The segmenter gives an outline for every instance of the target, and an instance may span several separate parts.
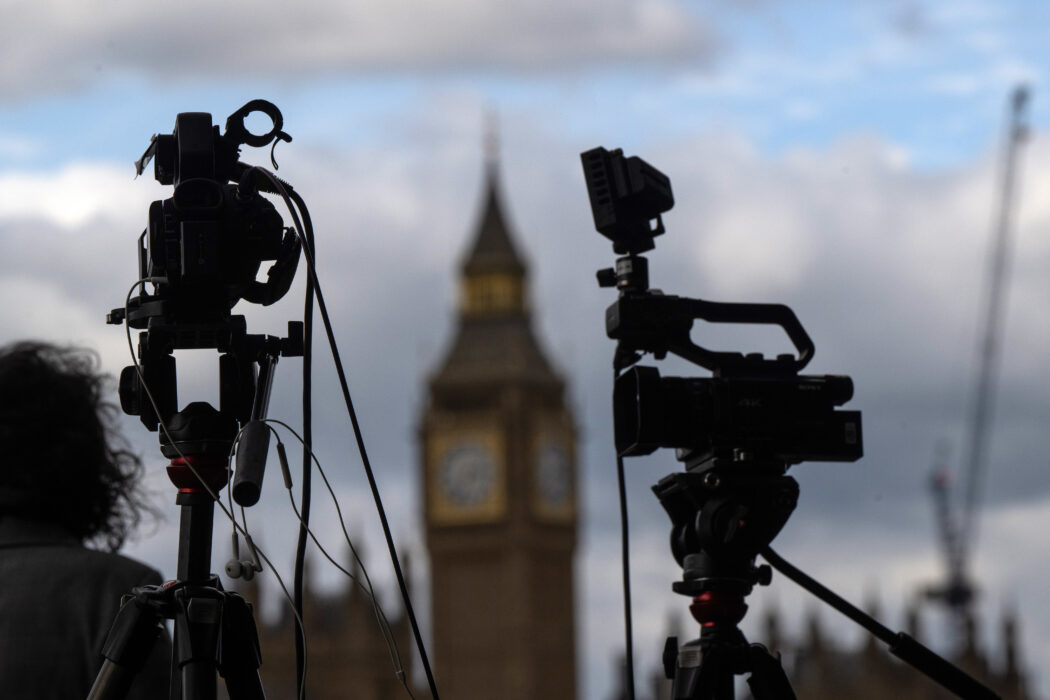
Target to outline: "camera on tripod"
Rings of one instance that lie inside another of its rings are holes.
[[[701,637],[679,648],[676,638],[669,638],[664,655],[665,671],[672,680],[674,700],[702,700],[733,697],[733,675],[747,672],[756,699],[794,697],[779,661],[760,645],[749,645],[738,627],[748,607],[744,602],[755,586],[770,583],[769,566],[756,566],[755,560],[783,528],[798,502],[798,483],[784,473],[790,464],[806,460],[857,460],[862,454],[859,412],[835,410],[853,396],[852,380],[844,376],[799,376],[813,355],[814,345],[791,309],[784,305],[724,303],[667,295],[649,288],[648,261],[639,254],[654,248],[654,237],[664,232],[662,216],[674,203],[670,179],[638,157],[624,158],[622,151],[596,148],[581,155],[596,228],[613,242],[617,265],[597,272],[599,285],[619,289],[619,297],[606,311],[606,334],[616,341],[614,400],[615,447],[620,457],[648,454],[661,447],[674,448],[685,469],[662,478],[652,489],[671,520],[671,552],[684,573],[671,589],[694,599],[690,609],[701,628]],[[691,341],[690,330],[697,319],[715,323],[776,324],[785,331],[798,353],[767,358],[759,353],[713,351]],[[637,365],[646,352],[659,360],[672,353],[713,372],[711,377],[661,377],[657,368]]]
[[[620,457],[650,454],[659,447],[673,448],[686,470],[664,476],[652,489],[671,520],[671,552],[684,573],[671,589],[693,599],[689,610],[700,625],[700,637],[679,646],[676,636],[668,639],[663,654],[665,675],[673,680],[671,700],[732,700],[735,675],[750,674],[748,682],[755,700],[795,699],[794,692],[777,656],[759,644],[750,644],[738,627],[749,606],[744,602],[755,586],[771,583],[772,566],[888,643],[891,652],[963,698],[996,698],[995,694],[903,632],[896,634],[784,561],[769,546],[787,522],[798,502],[799,484],[785,473],[789,465],[803,461],[854,461],[862,457],[861,412],[837,410],[853,397],[850,377],[798,375],[814,354],[814,345],[791,309],[779,304],[721,303],[668,295],[649,288],[648,263],[639,253],[654,248],[654,237],[664,232],[661,215],[674,205],[669,178],[637,157],[624,158],[622,151],[596,148],[581,155],[596,228],[613,242],[617,265],[597,272],[599,285],[619,288],[619,299],[606,310],[606,334],[616,341],[614,400],[615,447]],[[717,323],[770,324],[782,327],[798,353],[767,358],[758,353],[716,352],[691,342],[690,331],[696,319]],[[646,352],[661,360],[670,352],[711,371],[712,377],[661,377],[656,367],[636,366]],[[755,566],[759,554],[770,564]],[[617,466],[623,490],[622,462]]]
[[[230,480],[229,456],[238,440],[236,476],[230,492],[242,508],[259,501],[270,434],[265,422],[276,363],[281,356],[302,356],[304,348],[303,322],[289,322],[287,338],[248,333],[245,317],[230,312],[239,301],[269,305],[283,297],[291,286],[303,245],[298,232],[285,227],[277,209],[261,193],[276,193],[306,209],[288,183],[238,160],[241,145],[261,146],[291,138],[281,131],[283,116],[273,103],[254,99],[230,116],[222,134],[209,113],[179,113],[172,134],[156,135],[135,167],[140,176],[152,158],[157,182],[175,187],[171,197],[150,204],[147,227],[138,238],[138,296],[129,292],[125,306],[110,311],[106,322],[125,325],[139,330],[137,356],[120,374],[119,395],[123,412],[138,416],[150,431],[160,430],[160,450],[170,461],[166,471],[177,491],[175,503],[181,508],[177,579],[167,585],[137,587],[122,605],[103,650],[105,660],[89,697],[94,700],[124,697],[163,619],[174,620],[174,671],[170,697],[216,698],[216,671],[225,678],[230,698],[264,698],[258,671],[261,660],[251,606],[237,593],[224,590],[210,567],[216,493]],[[211,348],[219,350],[219,408],[197,400],[178,410],[175,350]],[[227,573],[249,577],[260,568],[248,534],[243,531],[254,559],[233,561]],[[273,123],[268,134],[252,134],[243,123],[252,112],[263,112]],[[263,282],[257,278],[264,261],[273,261]]]

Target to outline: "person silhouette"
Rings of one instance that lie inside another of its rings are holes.
[[[24,340],[0,348],[0,685],[6,698],[86,698],[102,662],[101,651],[123,596],[137,586],[162,583],[161,575],[149,566],[116,553],[150,509],[138,489],[143,465],[116,428],[117,407],[104,399],[109,377],[100,372],[97,354],[87,349]],[[171,637],[163,630],[144,668],[138,673],[127,698],[168,698],[171,656]]]

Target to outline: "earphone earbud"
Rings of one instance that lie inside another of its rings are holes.
[[[226,563],[225,569],[226,575],[233,579],[242,578],[246,581],[250,581],[254,578],[255,572],[262,572],[262,568],[254,559],[240,559],[239,548],[239,539],[235,530],[232,537],[233,547],[233,558]],[[254,548],[249,535],[246,540],[254,557]]]

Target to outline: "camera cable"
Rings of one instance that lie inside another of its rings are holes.
[[[300,195],[265,168],[255,166],[249,170],[263,176],[284,200],[301,241],[309,275],[313,282],[317,305],[324,326],[340,386],[363,466],[377,511],[401,595],[428,683],[432,700],[439,700],[437,688],[402,571],[386,513],[365,446],[357,415],[355,411],[331,322],[316,271],[316,262],[312,248],[304,233],[303,226],[293,203],[305,212],[306,206]]]
[[[299,614],[303,615],[303,583],[305,567],[305,556],[309,526],[311,501],[312,413],[312,348],[313,326],[314,286],[313,277],[307,274],[305,286],[303,317],[304,328],[302,366],[302,467],[301,502],[300,528],[297,542],[293,583],[295,602]],[[297,683],[300,693],[305,685],[305,632],[297,627],[294,631]],[[312,223],[304,202],[302,206],[303,239],[312,251],[315,244]]]
[[[379,602],[369,575],[349,535],[338,499],[321,463],[300,435],[286,423],[277,419],[265,419],[265,422],[281,426],[292,434],[306,449],[330,495],[344,539],[350,550],[352,558],[361,573],[359,577],[338,563],[318,540],[314,531],[307,526],[306,531],[323,556],[337,569],[359,587],[372,604],[380,629],[388,648],[396,676],[405,688],[410,698],[414,698],[408,684],[398,645],[390,627],[389,621]],[[292,495],[291,478],[286,459],[282,457],[281,462],[282,472],[293,511],[303,522]],[[279,455],[283,454],[283,446],[277,431],[270,427],[277,439]]]
[[[624,680],[628,700],[635,700],[635,691],[633,653],[633,637],[629,553],[629,536],[627,504],[623,457],[617,454],[617,471],[621,525],[621,548],[624,608],[625,637]]]

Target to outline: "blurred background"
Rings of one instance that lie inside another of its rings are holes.
[[[979,590],[977,635],[997,659],[1002,615],[1019,617],[1019,646],[1034,691],[1049,696],[1050,608],[1046,604],[1050,472],[1044,438],[1050,417],[1050,274],[1050,100],[1045,83],[1048,7],[1038,2],[865,2],[614,0],[502,3],[475,0],[211,3],[189,0],[178,5],[3,0],[0,54],[0,342],[29,337],[89,345],[114,375],[130,360],[123,329],[103,323],[137,277],[135,247],[150,202],[171,192],[132,168],[154,133],[170,133],[178,111],[211,111],[217,124],[251,98],[276,102],[294,141],[275,149],[280,172],[306,198],[316,227],[318,266],[382,493],[417,580],[425,581],[416,426],[424,406],[426,379],[444,352],[454,327],[457,274],[482,206],[486,115],[495,114],[503,208],[530,271],[535,332],[566,379],[579,426],[580,540],[577,558],[577,636],[580,697],[598,700],[613,694],[623,645],[615,468],[610,407],[612,342],[604,336],[604,309],[616,296],[595,283],[594,272],[615,260],[609,242],[595,232],[577,154],[599,145],[639,155],[671,177],[677,202],[650,258],[652,286],[670,293],[721,301],[780,302],[793,307],[818,348],[807,372],[850,374],[857,390],[848,408],[864,411],[865,458],[853,464],[810,463],[791,469],[803,491],[797,511],[774,544],[780,553],[846,597],[874,608],[896,630],[923,589],[944,579],[944,561],[928,478],[936,461],[963,472],[1011,92],[1020,83],[1031,89],[1002,316],[1000,364],[971,570]],[[628,461],[637,668],[646,674],[656,666],[670,619],[685,619],[687,601],[669,590],[680,574],[666,546],[668,521],[648,486],[680,466],[669,453]],[[392,576],[327,353],[317,346],[314,440],[375,580],[390,591]],[[125,433],[146,461],[149,489],[164,518],[144,528],[126,552],[173,574],[178,518],[155,438],[135,419],[124,419]],[[249,521],[285,578],[290,580],[297,523],[273,473]],[[755,593],[744,630],[760,642],[762,613],[778,609],[786,636],[800,635],[819,604],[782,577]],[[180,400],[217,400],[217,364],[210,350],[180,354]],[[301,313],[302,272],[286,300],[266,310],[241,304],[252,332],[279,333]],[[702,344],[772,352],[789,349],[777,332],[733,335],[698,327],[692,337]],[[281,363],[270,416],[298,422],[299,364]],[[840,645],[857,646],[863,633],[829,610],[820,612],[825,634]],[[945,653],[952,644],[942,611],[920,607],[930,644]],[[321,589],[341,586],[339,574],[317,559],[312,571]],[[230,537],[217,519],[215,560],[224,562]],[[669,360],[661,373],[701,375],[700,369]],[[318,494],[314,521],[330,523],[334,512]],[[244,161],[266,165],[268,153],[246,149]],[[273,595],[262,614],[275,616],[283,602]]]

